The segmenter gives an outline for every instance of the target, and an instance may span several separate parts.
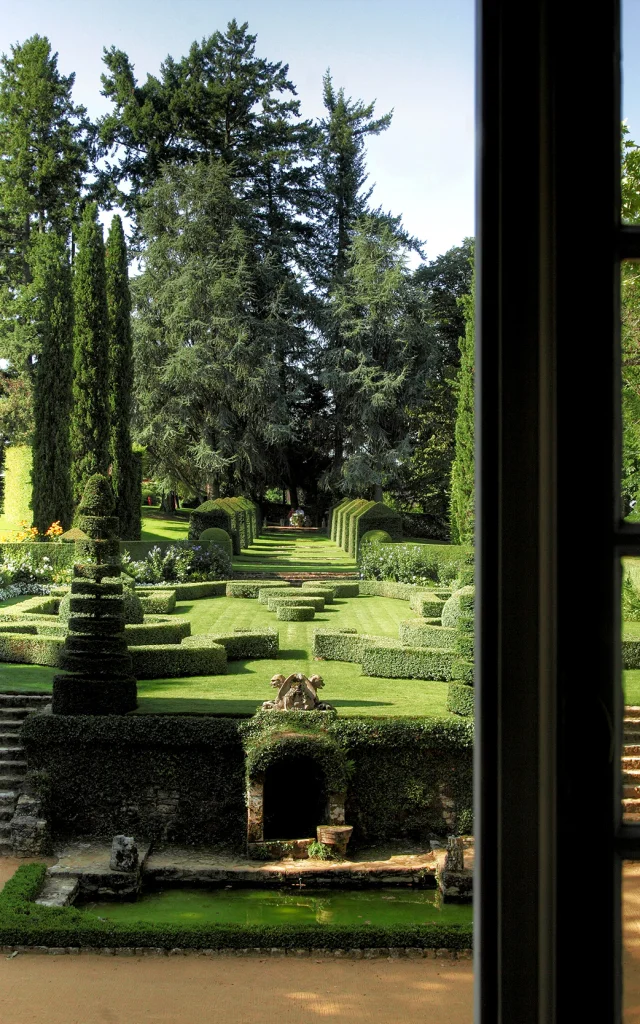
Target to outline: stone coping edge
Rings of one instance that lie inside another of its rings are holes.
[[[402,947],[353,949],[308,949],[262,948],[258,947],[209,949],[146,947],[57,947],[16,945],[0,947],[0,953],[9,958],[18,954],[77,955],[96,955],[133,957],[150,956],[194,956],[214,958],[231,956],[240,957],[278,957],[301,958],[344,959],[360,960],[365,959],[400,959],[472,960],[472,949],[451,950],[443,948]]]

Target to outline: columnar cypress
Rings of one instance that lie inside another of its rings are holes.
[[[42,534],[54,521],[59,521],[65,530],[70,527],[73,514],[73,502],[71,488],[69,422],[72,396],[73,324],[71,274],[67,249],[64,239],[55,233],[46,233],[39,236],[32,251],[31,266],[36,294],[36,330],[39,336],[39,354],[34,373],[33,395],[34,407],[33,478],[33,522]]]
[[[120,217],[116,215],[113,219],[106,246],[106,278],[109,337],[109,407],[111,426],[112,481],[116,498],[116,510],[120,523],[120,537],[125,540],[140,539],[140,510],[141,496],[139,460],[132,451],[130,428],[134,379],[130,316],[131,306],[127,262],[126,241]]]
[[[457,387],[458,399],[455,432],[455,458],[452,466],[450,518],[451,526],[451,542],[456,543],[472,543],[474,536],[475,491],[474,484],[474,345],[474,288],[471,294],[461,299],[465,314],[465,336],[459,339],[461,358]]]
[[[74,302],[73,357],[73,404],[70,429],[72,457],[71,471],[74,503],[78,504],[88,478],[95,473],[107,474],[109,464],[109,405],[108,322],[104,246],[102,228],[97,219],[97,205],[92,203],[85,207],[78,237],[78,250],[74,265],[73,297]]]

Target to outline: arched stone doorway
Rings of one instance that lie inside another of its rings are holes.
[[[263,791],[264,807],[264,841],[315,838],[317,825],[326,823],[328,811],[325,774],[316,760],[308,756],[292,756],[284,757],[267,768],[264,775]]]

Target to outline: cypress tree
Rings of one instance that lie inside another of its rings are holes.
[[[120,217],[116,215],[113,219],[106,246],[106,278],[109,338],[109,407],[111,426],[112,481],[116,498],[116,510],[120,523],[120,538],[127,540],[135,540],[140,538],[140,512],[141,494],[140,461],[132,451],[130,428],[134,379],[130,315],[131,305],[128,275],[126,241]]]
[[[452,465],[450,518],[451,528],[451,542],[456,543],[472,543],[474,536],[475,489],[474,480],[474,291],[472,287],[472,293],[460,299],[465,313],[465,335],[459,339],[461,358],[457,387],[458,398],[455,431],[455,457]]]
[[[72,459],[71,467],[74,504],[79,502],[88,478],[95,473],[107,474],[109,465],[110,424],[109,420],[108,314],[106,292],[105,258],[102,228],[98,221],[96,203],[90,203],[85,207],[78,237],[78,250],[74,266],[73,297],[74,303],[73,356],[73,403],[70,427]]]
[[[70,265],[65,240],[54,232],[40,235],[32,251],[31,264],[36,301],[36,330],[39,336],[39,354],[34,373],[33,399],[34,404],[33,481],[33,522],[42,534],[53,522],[59,521],[65,531],[70,527],[73,514],[73,501],[71,492],[69,422],[71,407],[73,342],[72,335],[72,297]]]

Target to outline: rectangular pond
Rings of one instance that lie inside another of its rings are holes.
[[[89,902],[76,905],[87,913],[117,924],[137,922],[194,926],[215,924],[232,925],[305,925],[309,924],[390,926],[399,925],[470,925],[472,921],[472,906],[442,902],[439,890],[384,888],[372,890],[321,890],[308,888],[300,891],[241,888],[233,889],[174,888],[141,894],[134,902]]]

